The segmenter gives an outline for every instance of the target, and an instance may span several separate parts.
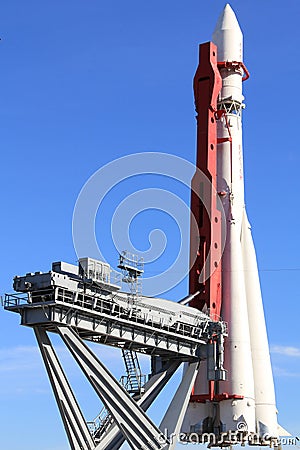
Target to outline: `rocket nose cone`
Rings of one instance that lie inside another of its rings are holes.
[[[243,61],[243,35],[237,19],[235,14],[230,5],[227,3],[224,9],[219,17],[214,31],[212,41],[217,45],[218,49],[218,61]]]
[[[241,33],[240,27],[235,14],[233,10],[229,4],[226,4],[226,5],[219,17],[214,31],[214,34],[219,31],[221,30],[232,29],[236,29],[240,31]]]

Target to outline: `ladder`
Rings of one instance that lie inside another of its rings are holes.
[[[140,365],[138,359],[137,353],[131,350],[127,349],[122,349],[122,354],[126,371],[126,375],[121,377],[120,382],[127,391],[129,393],[133,395],[138,398],[143,392],[143,386],[147,380],[147,376],[142,375]],[[113,418],[108,410],[104,406],[100,412],[92,422],[88,422],[89,427],[91,432],[93,436],[96,441],[100,440],[102,436],[107,430],[109,426],[113,421]]]
[[[121,377],[121,383],[130,394],[141,394],[143,385],[146,377],[142,375],[140,366],[136,352],[126,349],[122,349],[122,354],[125,366],[126,372],[126,376]]]
[[[88,425],[91,432],[95,440],[100,440],[101,437],[106,431],[113,420],[113,418],[108,410],[107,410],[104,405],[100,412],[92,422],[88,422]]]
[[[123,251],[119,256],[119,263],[118,268],[120,268],[122,272],[122,281],[130,285],[129,286],[130,292],[135,299],[142,294],[142,285],[141,278],[144,271],[144,263],[143,258],[138,257],[138,256],[127,251]]]

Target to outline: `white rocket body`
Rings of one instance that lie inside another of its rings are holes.
[[[218,61],[226,63],[220,70],[222,81],[222,87],[218,101],[218,108],[227,111],[218,121],[217,136],[219,141],[217,151],[217,190],[221,198],[226,216],[226,229],[227,233],[222,261],[222,319],[228,323],[228,336],[225,342],[225,367],[228,371],[228,380],[219,382],[219,393],[228,393],[231,398],[222,400],[217,404],[209,402],[203,403],[190,403],[183,424],[182,431],[203,433],[212,431],[219,425],[219,432],[246,431],[263,437],[278,438],[279,430],[272,372],[256,257],[250,228],[245,209],[242,142],[242,120],[241,115],[243,98],[242,89],[243,70],[240,64],[230,64],[243,62],[243,36],[232,8],[227,4],[217,23],[213,36],[213,42],[217,45]],[[195,384],[194,394],[207,394],[206,368],[204,363]]]
[[[225,363],[229,374],[228,381],[220,383],[219,392],[226,392],[230,395],[242,396],[244,399],[229,399],[220,402],[220,421],[224,427],[224,431],[246,429],[250,432],[256,432],[255,419],[255,404],[254,381],[249,323],[245,277],[241,239],[241,233],[244,214],[244,190],[242,144],[241,104],[243,99],[242,92],[242,82],[243,70],[230,67],[221,69],[222,87],[218,102],[220,108],[229,111],[218,121],[217,135],[219,139],[227,139],[231,137],[232,141],[219,142],[217,152],[217,191],[222,193],[222,201],[226,216],[227,226],[226,240],[222,260],[222,308],[221,313],[223,320],[228,323],[228,337],[225,346]],[[217,24],[213,39],[218,48],[218,61],[234,62],[242,62],[243,36],[232,9],[227,5]]]

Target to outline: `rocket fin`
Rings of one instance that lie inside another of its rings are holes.
[[[278,423],[278,435],[281,436],[291,436],[291,434],[281,426]]]

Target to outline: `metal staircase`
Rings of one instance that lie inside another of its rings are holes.
[[[130,394],[136,394],[140,395],[143,391],[143,386],[147,380],[146,381],[146,376],[142,374],[140,366],[136,352],[126,349],[122,349],[122,354],[124,362],[127,375],[126,376],[122,376],[120,382]]]
[[[99,440],[100,440],[101,436],[108,430],[109,426],[113,421],[113,418],[110,413],[106,408],[104,405],[100,412],[93,421],[87,423],[92,434],[94,439]]]
[[[120,380],[121,385],[126,389],[128,393],[134,395],[135,399],[139,398],[144,391],[143,386],[147,381],[147,376],[142,374],[137,354],[134,351],[126,349],[122,349],[122,354],[126,371],[126,375],[122,376]],[[110,424],[113,423],[113,418],[104,405],[100,412],[93,421],[87,423],[92,434],[94,439],[100,440],[103,435],[108,429]]]

